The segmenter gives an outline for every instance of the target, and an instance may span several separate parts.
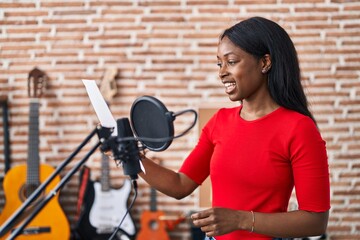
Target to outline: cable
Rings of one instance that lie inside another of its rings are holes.
[[[134,204],[138,194],[137,188],[138,189],[137,181],[134,179],[132,179],[132,182],[134,190],[134,195],[133,199],[128,207],[126,212],[123,217],[118,226],[114,231],[113,233],[108,240],[112,240],[115,237],[127,215],[128,215]]]
[[[195,125],[197,121],[197,114],[195,110],[189,109],[188,110],[184,110],[176,113],[174,113],[174,117],[175,117],[182,114],[189,112],[192,112],[194,115],[194,120],[192,124],[182,133],[174,137],[174,139],[177,138],[181,137],[191,130]]]

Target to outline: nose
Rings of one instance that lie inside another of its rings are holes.
[[[219,75],[220,79],[222,79],[229,74],[228,73],[226,66],[222,66],[219,70]]]

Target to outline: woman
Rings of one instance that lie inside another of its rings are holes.
[[[322,235],[326,230],[330,205],[329,174],[325,143],[318,130],[314,119],[308,108],[307,100],[300,81],[300,70],[295,47],[285,30],[272,21],[259,17],[253,17],[237,24],[224,31],[219,40],[217,55],[219,70],[219,76],[231,101],[241,102],[240,107],[220,109],[210,120],[203,129],[197,145],[186,159],[178,172],[163,168],[145,157],[142,160],[147,173],[141,175],[150,185],[165,194],[178,199],[188,196],[210,175],[212,186],[213,199],[212,208],[191,215],[193,223],[210,237],[214,237],[219,240],[258,239],[286,238]],[[296,193],[299,209],[288,213],[288,203],[294,186]]]

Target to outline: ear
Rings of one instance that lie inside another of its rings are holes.
[[[271,60],[271,56],[269,54],[265,54],[262,58],[262,73],[264,73],[264,74],[268,72],[271,68],[272,64]]]

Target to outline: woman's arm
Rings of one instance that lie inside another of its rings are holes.
[[[222,235],[237,230],[244,230],[257,233],[275,237],[280,237],[284,238],[289,237],[299,237],[316,236],[325,233],[327,226],[329,214],[328,211],[319,213],[298,210],[284,213],[266,213],[243,211],[239,211],[222,208],[212,208],[194,214],[190,217],[193,219],[194,225],[201,228],[201,230],[205,232],[207,236],[211,236]]]
[[[301,210],[298,210],[285,213],[275,213],[271,214],[261,213],[255,213],[255,222],[254,231],[262,234],[274,236],[289,237],[297,237],[316,236],[325,233],[327,227],[329,212],[310,212]]]
[[[154,188],[163,193],[171,197],[178,199],[184,198],[193,192],[199,185],[184,174],[180,173],[174,171],[161,166],[157,164],[151,160],[143,156],[142,158],[142,162],[145,169],[145,173],[138,174],[150,185]]]

